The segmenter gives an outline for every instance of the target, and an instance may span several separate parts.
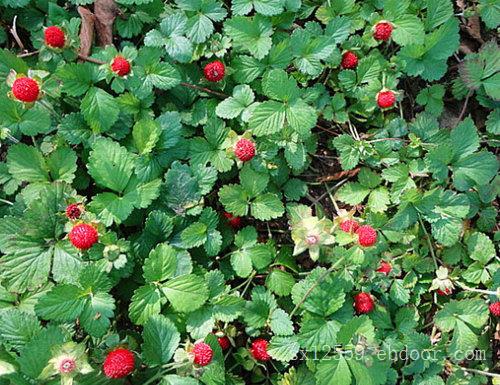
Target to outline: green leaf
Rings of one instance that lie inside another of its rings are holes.
[[[275,335],[282,336],[288,336],[294,334],[294,330],[293,323],[288,313],[283,310],[278,308],[272,311],[270,318],[270,327],[272,331]]]
[[[245,278],[249,276],[253,269],[252,261],[250,255],[247,253],[236,251],[231,255],[230,262],[231,260],[231,265],[238,276]]]
[[[272,16],[277,15],[283,12],[283,8],[285,3],[283,0],[236,0],[232,2],[231,8],[234,14],[239,15],[245,15],[251,12],[253,7],[257,13],[268,16]]]
[[[69,63],[59,67],[55,74],[57,78],[62,81],[62,91],[71,96],[80,96],[86,93],[89,88],[98,81],[100,77],[96,65],[91,63],[86,62],[84,63]]]
[[[427,15],[425,21],[425,26],[427,31],[431,31],[448,20],[449,18],[453,16],[453,5],[451,1],[447,0],[426,0],[427,10]]]
[[[35,315],[27,313],[18,309],[14,308],[3,311],[0,314],[0,335],[3,343],[5,343],[13,347],[18,349],[30,342],[41,329],[39,321]]]
[[[500,8],[496,0],[479,0],[479,12],[482,19],[488,28],[495,29],[500,25]]]
[[[309,351],[328,351],[328,347],[333,347],[336,343],[336,336],[340,328],[339,322],[332,320],[328,321],[321,317],[304,317],[300,329],[298,336],[298,339],[301,347]]]
[[[224,30],[233,41],[233,48],[241,52],[248,52],[257,59],[261,59],[268,54],[272,44],[271,36],[273,32],[270,20],[257,15],[253,17],[236,16],[229,19],[224,23]]]
[[[182,231],[181,236],[182,241],[184,247],[189,248],[200,246],[206,242],[207,236],[207,226],[203,223],[199,222],[195,222]]]
[[[215,111],[218,116],[225,119],[233,119],[237,117],[249,106],[253,103],[254,99],[254,94],[250,86],[246,85],[238,85],[234,87],[232,96],[224,100],[218,104]]]
[[[177,269],[177,251],[171,246],[165,243],[160,243],[155,249],[151,251],[148,257],[144,262],[143,268],[144,272],[143,277],[149,282],[160,282],[172,277],[173,277]]]
[[[285,121],[286,108],[283,104],[275,101],[266,101],[259,104],[253,111],[249,121],[249,128],[253,131],[254,135],[259,136],[270,135],[279,131],[283,128]]]
[[[271,291],[277,295],[282,296],[286,296],[291,294],[292,287],[295,283],[295,280],[291,274],[285,271],[277,269],[273,269],[269,274],[266,279],[266,285],[269,289]]]
[[[117,121],[120,110],[118,104],[110,94],[100,88],[92,87],[86,94],[81,103],[81,111],[86,121],[92,129],[94,131],[98,133],[109,130],[116,121]]]
[[[239,185],[232,184],[223,186],[219,191],[219,195],[220,201],[227,211],[236,216],[243,216],[247,214],[248,210],[248,197],[244,189]]]
[[[495,248],[493,243],[490,238],[486,235],[482,233],[476,232],[470,236],[467,240],[467,245],[470,258],[474,260],[479,261],[482,265],[486,265],[495,255]]]
[[[397,304],[395,305],[401,306],[409,302],[410,298],[410,293],[409,289],[405,288],[404,285],[403,281],[398,279],[395,279],[391,285],[390,294],[391,299]]]
[[[108,188],[119,193],[123,191],[131,178],[134,166],[134,158],[128,151],[117,143],[109,139],[102,139],[95,142],[89,157],[88,169],[95,182],[103,187]]]
[[[111,324],[110,319],[114,317],[115,301],[111,294],[104,292],[96,292],[89,296],[88,297],[80,319],[81,324],[87,333],[94,337],[102,337],[108,330]]]
[[[81,289],[76,286],[70,285],[58,285],[53,288],[41,298],[39,300],[35,308],[38,315],[44,319],[60,321],[73,321],[80,315],[84,308],[85,302]]]
[[[475,185],[483,185],[488,184],[491,179],[497,174],[498,168],[498,161],[494,155],[487,151],[481,151],[462,158],[452,165],[453,174],[453,182],[457,190],[461,191],[465,191]]]
[[[174,323],[164,316],[159,315],[155,315],[150,317],[148,321],[144,324],[143,337],[144,341],[142,345],[143,354],[143,358],[146,364],[153,366],[158,366],[168,363],[172,357],[180,342],[180,335]]]
[[[370,189],[359,183],[355,182],[347,183],[338,190],[337,194],[337,198],[343,202],[352,205],[356,205],[361,203],[366,197],[370,193]]]
[[[317,385],[350,385],[352,376],[348,365],[345,359],[341,356],[335,357],[335,359],[323,360],[318,364],[316,375]]]
[[[394,30],[392,36],[395,42],[400,45],[403,46],[411,44],[415,44],[418,45],[424,43],[424,28],[420,20],[417,16],[413,15],[404,15],[396,20],[394,23]]]
[[[176,311],[188,313],[197,309],[204,304],[208,297],[208,290],[204,279],[193,274],[185,275],[174,278],[161,286],[162,291],[168,299]]]
[[[159,289],[153,285],[148,285],[137,288],[133,295],[129,308],[129,314],[130,318],[134,323],[142,325],[153,315],[161,313],[162,298],[163,298]]]
[[[284,337],[274,336],[271,340],[268,348],[268,352],[271,357],[279,361],[286,362],[292,361],[297,354],[298,354],[300,347],[295,336],[291,337]]]
[[[134,142],[135,146],[141,155],[150,153],[153,149],[158,141],[160,137],[161,131],[159,123],[150,119],[142,119],[135,124],[132,131],[132,135]]]
[[[49,181],[48,171],[48,167],[41,153],[34,147],[20,143],[12,146],[9,149],[7,157],[7,166],[10,174],[19,181],[36,182]]]
[[[277,218],[283,215],[285,210],[282,202],[279,197],[274,194],[270,193],[266,193],[258,196],[251,204],[251,213],[254,218],[261,220],[267,220]]]

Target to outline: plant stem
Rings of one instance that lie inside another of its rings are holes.
[[[456,281],[457,286],[458,285],[465,290],[468,291],[484,294],[488,295],[497,296],[498,294],[497,292],[493,291],[485,290],[474,288],[469,287],[466,285],[460,282]]]
[[[435,265],[436,271],[439,267],[439,265],[438,265],[436,256],[434,250],[429,233],[428,233],[422,220],[419,214],[419,222],[423,230],[426,235],[427,242]]]
[[[466,372],[469,372],[478,374],[490,377],[496,378],[500,378],[500,374],[492,373],[476,369],[469,368],[465,368],[461,366],[457,365],[459,368]]]

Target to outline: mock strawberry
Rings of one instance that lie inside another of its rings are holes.
[[[357,67],[358,63],[358,57],[353,52],[349,51],[348,51],[343,54],[341,63],[341,67],[344,69],[354,69]]]
[[[80,218],[82,212],[81,208],[79,204],[74,203],[67,206],[65,212],[68,219],[73,220]]]
[[[368,293],[361,292],[354,297],[354,305],[355,309],[358,314],[363,314],[370,313],[374,308],[374,302],[372,296]]]
[[[65,35],[62,29],[56,26],[51,26],[46,28],[44,32],[44,36],[45,44],[50,47],[56,48],[60,48],[64,47],[65,43]]]
[[[391,264],[385,261],[381,261],[381,262],[378,269],[376,271],[387,275],[391,272],[392,268]]]
[[[203,342],[201,342],[194,345],[194,348],[192,352],[194,355],[194,363],[201,366],[205,366],[209,364],[212,360],[213,356],[213,351],[211,347],[207,344]]]
[[[12,92],[15,98],[20,101],[29,103],[31,102],[35,102],[38,98],[40,92],[40,88],[38,83],[34,79],[27,77],[20,77],[15,80],[12,86]]]
[[[236,143],[234,147],[234,152],[237,158],[243,162],[250,161],[255,155],[255,146],[254,142],[250,140],[245,138],[240,138]]]
[[[223,337],[218,337],[217,339],[220,346],[223,351],[228,349],[231,345],[231,343],[228,337],[226,336],[221,336]]]
[[[448,288],[446,288],[443,290],[439,289],[436,291],[439,296],[447,296],[452,294],[452,289]]]
[[[67,357],[61,360],[59,364],[58,369],[60,373],[67,374],[73,372],[76,368],[76,361],[72,358]]]
[[[236,229],[240,228],[241,224],[241,218],[239,217],[233,216],[231,213],[227,212],[222,213],[227,220],[229,224],[232,228]]]
[[[122,77],[125,76],[130,73],[131,67],[129,61],[124,58],[124,57],[120,56],[116,56],[113,60],[111,66],[112,71],[116,73],[117,75]]]
[[[496,302],[495,302],[489,305],[489,309],[491,314],[497,317],[500,317],[500,301]]]
[[[271,356],[268,354],[267,349],[268,345],[268,341],[267,341],[263,339],[256,339],[256,340],[252,342],[250,350],[251,355],[257,360],[260,361],[267,361],[271,359]]]
[[[377,239],[377,233],[371,226],[367,225],[362,225],[364,226],[360,226],[356,231],[357,236],[358,234],[358,242],[361,246],[365,247],[369,247],[374,245],[376,243]]]
[[[391,108],[395,105],[396,99],[395,95],[393,91],[388,90],[386,91],[382,91],[377,94],[377,103],[380,108]]]
[[[92,226],[85,223],[81,223],[74,226],[71,230],[69,234],[69,239],[72,244],[77,248],[82,250],[86,250],[92,247],[98,240],[98,233],[96,229]]]
[[[126,349],[120,348],[111,352],[107,355],[103,364],[103,370],[105,375],[109,378],[114,378],[114,379],[126,377],[128,375],[134,370],[135,362],[135,358],[133,353]]]
[[[204,68],[204,75],[207,80],[211,82],[217,82],[223,79],[225,74],[225,67],[223,63],[217,60],[207,64]]]
[[[340,223],[340,229],[345,232],[349,233],[354,232],[356,232],[359,227],[359,226],[358,222],[352,219],[347,219]]]
[[[393,27],[391,23],[385,21],[381,21],[375,25],[373,35],[376,40],[386,41],[390,39],[391,35],[392,35]]]

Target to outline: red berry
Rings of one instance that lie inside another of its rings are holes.
[[[222,336],[224,337],[218,337],[218,342],[222,350],[227,350],[231,345],[229,338],[226,336]]]
[[[81,216],[82,212],[82,211],[79,205],[75,203],[71,204],[66,207],[66,217],[72,220],[78,219]]]
[[[451,294],[452,294],[452,290],[449,288],[445,288],[444,291],[440,289],[437,290],[437,294],[440,296],[447,296]]]
[[[201,366],[205,366],[209,364],[212,360],[213,356],[213,352],[211,346],[203,342],[199,343],[195,344],[194,348],[192,352],[194,355],[194,363]]]
[[[375,271],[388,275],[391,272],[392,268],[391,264],[385,261],[381,261],[379,268]]]
[[[76,367],[76,363],[74,359],[72,358],[64,358],[64,359],[60,361],[58,369],[60,373],[65,373],[63,374],[71,373]]]
[[[344,220],[344,221],[340,223],[340,229],[345,232],[349,233],[354,232],[356,232],[359,227],[359,225],[357,221],[350,219],[346,220]]]
[[[45,44],[48,46],[55,48],[62,48],[65,44],[65,35],[62,29],[56,26],[51,26],[46,28],[44,32]]]
[[[268,345],[268,341],[267,341],[263,339],[256,339],[252,344],[250,350],[251,355],[257,360],[260,361],[267,361],[271,359],[271,356],[268,354],[267,349]]]
[[[343,54],[341,63],[341,67],[344,69],[354,69],[357,67],[358,63],[358,57],[353,52],[349,51],[348,51]]]
[[[370,313],[374,308],[374,303],[373,299],[369,293],[367,293],[361,292],[354,297],[354,305],[355,309],[358,314],[363,314]]]
[[[82,250],[86,250],[92,247],[98,240],[98,233],[96,229],[92,226],[85,223],[81,223],[74,226],[71,230],[69,234],[69,238],[72,244],[77,248]]]
[[[377,239],[377,233],[371,226],[367,225],[364,225],[359,227],[356,231],[356,232],[358,236],[358,242],[361,246],[365,247],[369,247],[374,245],[376,243]]]
[[[490,303],[489,309],[491,314],[497,317],[500,317],[500,300],[499,302],[495,302],[491,304]]]
[[[225,74],[225,67],[223,63],[217,60],[215,61],[207,64],[204,68],[204,75],[207,80],[211,82],[217,82],[223,79]]]
[[[27,102],[27,103],[36,101],[38,98],[40,90],[38,83],[34,79],[26,77],[20,77],[15,80],[12,86],[12,92],[15,98],[23,102]]]
[[[375,25],[374,29],[374,33],[373,35],[376,40],[386,41],[389,40],[392,34],[393,28],[391,23],[387,22],[380,22]]]
[[[240,138],[236,143],[234,147],[234,152],[237,158],[242,161],[244,162],[249,161],[255,156],[255,145],[253,141],[244,138]]]
[[[135,363],[135,358],[133,353],[127,349],[119,348],[109,353],[105,359],[103,364],[103,368],[105,375],[109,378],[121,378],[125,377],[131,373],[134,369]]]
[[[394,106],[396,100],[394,92],[390,91],[382,91],[377,94],[377,103],[380,108],[390,108]]]
[[[120,56],[116,56],[113,60],[111,67],[112,71],[116,73],[118,75],[123,77],[130,73],[131,67],[129,61],[127,61],[124,57]]]
[[[227,219],[229,224],[232,228],[237,229],[241,226],[241,218],[239,217],[233,216],[231,213],[225,212],[223,214],[226,219]]]

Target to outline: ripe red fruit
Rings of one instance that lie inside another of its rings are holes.
[[[239,217],[233,216],[231,213],[225,212],[223,214],[226,219],[227,219],[229,224],[232,228],[237,229],[241,226],[241,218]]]
[[[348,233],[355,232],[358,230],[359,226],[358,222],[352,219],[347,219],[349,220],[344,220],[344,221],[340,223],[340,229],[343,231]]]
[[[123,77],[130,73],[131,68],[130,64],[124,57],[120,56],[116,56],[113,60],[111,67],[112,71],[116,73],[118,75]]]
[[[385,261],[381,261],[381,262],[378,269],[376,271],[387,275],[391,272],[392,268],[391,264]]]
[[[380,22],[375,25],[374,29],[374,33],[373,35],[376,40],[386,41],[389,40],[392,34],[393,28],[391,23],[387,22]]]
[[[217,60],[215,61],[207,64],[204,68],[204,75],[207,80],[211,82],[217,82],[223,79],[225,74],[225,67],[223,63]]]
[[[500,317],[500,301],[496,302],[495,302],[491,304],[490,303],[489,309],[491,314],[497,317]]]
[[[79,205],[75,203],[71,204],[66,207],[66,214],[67,218],[73,220],[77,219],[81,216],[82,212],[82,211]]]
[[[209,364],[212,360],[213,356],[213,352],[211,346],[203,342],[199,343],[195,344],[194,348],[192,352],[194,355],[194,363],[201,366],[205,366]]]
[[[255,156],[255,146],[254,142],[245,138],[240,138],[236,143],[234,147],[234,152],[237,158],[242,161],[244,162],[249,161]]]
[[[374,303],[373,299],[369,293],[367,293],[361,292],[354,297],[354,305],[355,309],[358,314],[363,314],[370,313],[374,308]]]
[[[267,349],[268,345],[268,341],[267,341],[263,339],[256,339],[251,345],[250,352],[251,354],[256,360],[261,361],[267,361],[271,359],[271,356],[268,354]]]
[[[82,250],[86,250],[92,247],[98,240],[98,233],[96,229],[92,226],[85,223],[81,223],[74,226],[71,230],[69,234],[69,238],[71,243],[77,248]]]
[[[103,370],[105,375],[109,378],[121,378],[125,377],[131,373],[134,369],[135,363],[135,358],[133,353],[126,349],[120,348],[111,352],[107,355],[103,364]]]
[[[48,46],[55,48],[62,48],[65,44],[65,35],[62,29],[56,26],[51,26],[46,28],[44,32],[44,36],[45,44]]]
[[[449,288],[445,288],[445,290],[444,291],[440,289],[437,290],[437,294],[441,296],[447,296],[451,294],[452,294],[452,290]]]
[[[358,57],[353,52],[349,51],[348,51],[343,54],[341,63],[341,67],[344,69],[354,69],[357,67],[358,63]]]
[[[356,231],[356,232],[358,236],[358,242],[361,246],[365,247],[369,247],[374,245],[376,243],[377,239],[377,233],[371,226],[367,225],[364,225],[359,227]]]
[[[38,98],[40,90],[38,83],[34,79],[27,77],[20,77],[15,80],[12,86],[12,92],[15,98],[23,102],[27,102],[28,103],[36,101]]]
[[[222,350],[227,350],[231,345],[229,338],[226,336],[222,336],[224,337],[218,337],[218,342]]]
[[[390,108],[394,106],[396,101],[395,95],[393,91],[387,90],[389,91],[382,91],[377,94],[377,103],[380,108]]]

